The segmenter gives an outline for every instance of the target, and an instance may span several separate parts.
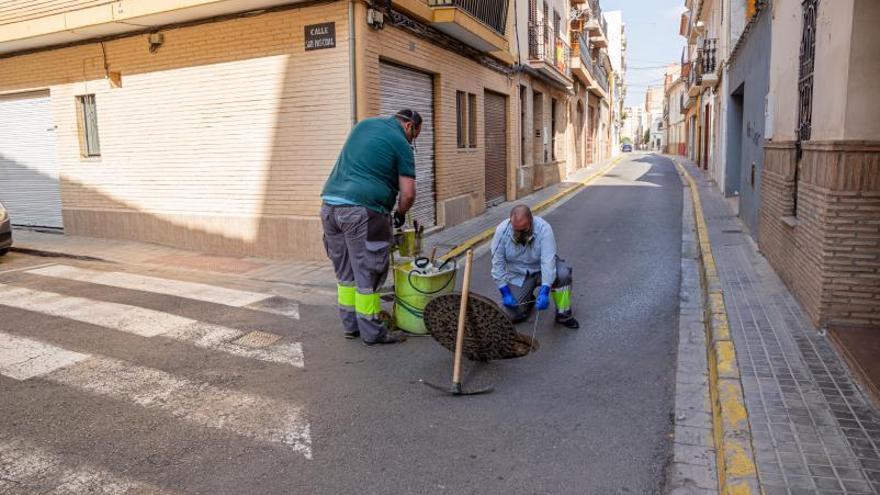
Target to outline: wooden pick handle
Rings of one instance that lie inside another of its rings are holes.
[[[466,258],[460,306],[457,331],[454,357],[453,378],[453,386],[458,387],[461,383],[461,363],[466,316],[470,282],[471,268],[473,257],[473,250],[468,250],[466,254]]]

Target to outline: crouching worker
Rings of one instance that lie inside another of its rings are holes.
[[[552,297],[556,310],[556,323],[571,329],[579,329],[579,323],[573,316],[571,305],[571,289],[572,281],[571,268],[558,257],[555,238],[551,226],[540,217],[533,217],[531,210],[526,205],[517,205],[511,211],[510,218],[504,221],[497,227],[491,244],[492,262],[491,274],[501,294],[503,304],[514,323],[520,323],[528,318],[534,305],[540,311],[548,308]]]

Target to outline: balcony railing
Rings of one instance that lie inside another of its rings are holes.
[[[591,12],[591,18],[596,19],[600,26],[603,34],[607,35],[608,32],[607,27],[607,23],[602,14],[599,0],[590,0],[589,4]]]
[[[608,91],[608,82],[607,77],[604,72],[593,60],[591,55],[592,49],[590,42],[586,35],[582,33],[577,39],[577,46],[581,62],[584,67],[603,90]]]
[[[499,34],[505,34],[509,0],[428,0],[428,5],[432,7],[456,7],[466,12]]]
[[[593,73],[595,76],[597,81],[602,89],[607,93],[609,86],[608,78],[603,69],[598,66]]]
[[[704,65],[704,61],[702,49],[698,49],[694,62],[694,70],[691,70],[689,74],[689,83],[692,85],[700,85],[702,82],[702,76],[705,64]]]
[[[554,67],[561,73],[567,77],[571,76],[571,70],[569,62],[571,54],[571,49],[569,43],[555,33],[549,24],[535,24],[529,26],[529,60],[541,60]]]
[[[710,73],[714,73],[716,69],[717,58],[716,57],[717,48],[716,47],[718,39],[712,38],[710,39],[705,39],[703,43],[702,52],[701,50],[702,58],[701,71],[703,74]]]

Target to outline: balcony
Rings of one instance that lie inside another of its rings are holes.
[[[697,54],[691,68],[688,72],[688,77],[686,81],[687,91],[689,96],[694,97],[698,96],[700,94],[702,87],[702,76],[703,58],[702,49],[698,49]]]
[[[683,114],[687,113],[687,110],[692,107],[696,100],[696,98],[692,97],[685,93],[682,93],[680,99],[680,113]]]
[[[572,47],[576,55],[571,60],[571,67],[573,75],[579,78],[586,86],[588,90],[603,98],[607,98],[608,90],[608,83],[607,78],[601,68],[597,67],[591,56],[591,48],[590,43],[583,34],[575,38],[576,44]]]
[[[551,26],[546,24],[535,24],[529,26],[529,61],[531,66],[566,85],[571,84],[571,68],[570,63],[571,49],[568,43],[554,32]]]
[[[116,35],[158,27],[242,12],[275,7],[295,2],[284,0],[219,0],[156,1],[72,0],[63,2],[52,0],[32,0],[25,2],[2,2],[10,4],[21,4],[21,7],[4,7],[0,15],[0,54],[6,54]]]
[[[590,40],[593,45],[600,48],[604,48],[608,46],[607,31],[607,23],[602,14],[599,0],[590,0],[590,18],[586,25],[587,29],[590,34]]]
[[[712,38],[703,40],[701,67],[698,69],[701,73],[701,84],[703,88],[718,86],[719,78],[716,72],[717,64],[717,39]]]
[[[480,51],[489,52],[508,51],[509,44],[505,36],[509,0],[427,0],[428,6],[433,10],[430,21],[431,26],[448,35],[459,40]]]

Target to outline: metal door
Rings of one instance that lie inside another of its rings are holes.
[[[484,95],[485,176],[485,198],[487,207],[496,205],[505,201],[507,190],[507,144],[506,139],[507,119],[506,96],[485,90]]]
[[[433,118],[433,80],[432,75],[385,62],[380,62],[380,115],[392,115],[403,108],[410,108],[420,113],[423,119],[421,132],[416,142],[415,160],[416,164],[416,198],[411,215],[422,224],[432,226],[436,224],[435,205],[434,139]]]
[[[5,205],[14,224],[19,225],[58,228],[62,228],[61,198],[59,184],[59,167],[56,156],[55,135],[48,91],[42,91],[4,96],[0,97],[0,201]]]

